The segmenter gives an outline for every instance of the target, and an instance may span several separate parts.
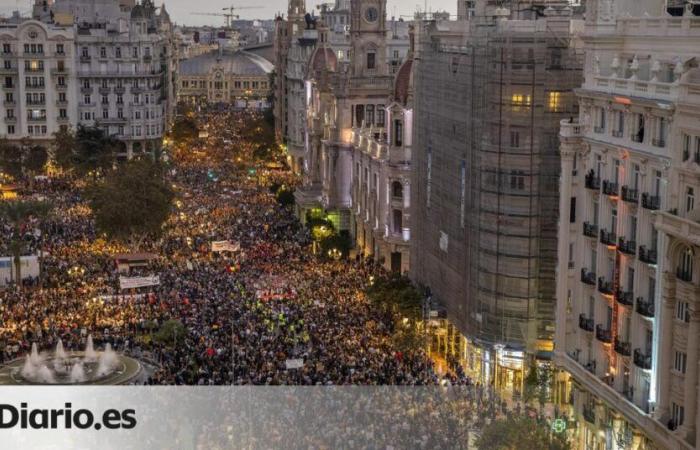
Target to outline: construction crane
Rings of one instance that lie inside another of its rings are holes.
[[[240,17],[239,15],[234,13],[234,11],[242,10],[257,9],[262,9],[262,7],[251,6],[247,6],[239,7],[231,6],[221,9],[224,11],[228,11],[228,13],[191,13],[192,15],[211,16],[225,17],[226,23],[226,27],[230,29],[231,25],[232,19],[239,19]]]

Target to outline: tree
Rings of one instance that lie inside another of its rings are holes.
[[[21,282],[22,278],[21,273],[21,256],[24,249],[24,242],[21,234],[23,229],[31,218],[42,220],[48,215],[51,208],[47,203],[31,200],[17,200],[0,203],[0,216],[12,226],[12,233],[10,246],[16,273],[16,280],[17,286],[21,289]]]
[[[163,226],[169,216],[174,195],[170,185],[166,182],[162,166],[152,160],[146,158],[126,163],[92,186],[89,191],[90,204],[94,213],[97,230],[116,240],[130,243],[138,250],[146,237],[157,238],[162,234]]]
[[[571,448],[565,434],[554,434],[547,426],[530,417],[522,416],[510,416],[504,419],[495,420],[484,427],[476,443],[477,448],[496,450],[570,450]]]
[[[178,341],[182,341],[186,334],[186,327],[178,320],[169,320],[164,322],[160,329],[156,333],[153,337],[155,341],[164,345],[175,347]]]
[[[293,206],[295,202],[294,194],[294,190],[286,188],[282,188],[277,191],[276,199],[279,204],[283,206]]]
[[[13,144],[3,139],[0,143],[0,166],[5,173],[17,179],[25,177],[31,177],[43,171],[48,159],[48,153],[44,147],[37,145],[32,145],[28,142],[24,142],[19,145]]]
[[[423,295],[413,285],[407,277],[395,274],[388,278],[380,278],[371,286],[367,290],[367,294],[370,300],[379,305],[390,309],[403,318],[407,318],[411,321],[415,321],[422,318]]]
[[[53,150],[53,162],[59,167],[64,170],[69,170],[73,168],[75,163],[75,158],[77,143],[76,133],[71,128],[63,128],[54,133]]]
[[[197,123],[195,120],[187,116],[183,116],[176,119],[173,125],[171,133],[172,137],[179,144],[191,142],[199,137],[199,131]]]
[[[79,125],[76,134],[76,143],[72,157],[72,166],[80,175],[92,174],[96,179],[97,173],[104,173],[113,167],[118,152],[123,149],[124,144],[113,137],[106,134],[101,128],[95,127],[87,127]]]

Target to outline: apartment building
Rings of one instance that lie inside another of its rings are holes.
[[[139,3],[113,0],[58,0],[52,3],[37,1],[33,17],[13,25],[6,25],[0,30],[3,64],[7,71],[1,92],[6,102],[4,134],[11,140],[28,139],[48,142],[54,132],[62,126],[98,126],[124,143],[124,156],[153,151],[159,147],[174,111],[177,65],[171,22],[164,6],[158,11],[150,0]]]
[[[530,367],[548,368],[552,355],[556,298],[554,286],[557,251],[557,232],[559,160],[559,122],[577,114],[573,89],[581,84],[582,54],[577,33],[583,26],[565,2],[540,2],[542,14],[524,15],[512,1],[513,10],[501,5],[506,2],[479,1],[474,6],[474,16],[469,20],[428,22],[418,41],[419,56],[414,69],[415,84],[411,192],[411,251],[410,274],[414,280],[430,288],[433,302],[446,310],[446,317],[430,348],[446,359],[459,361],[466,371],[483,383],[517,396],[523,393],[523,381]]]
[[[694,197],[700,188],[700,73],[698,69],[700,20],[692,2],[685,2],[679,15],[677,1],[589,1],[587,5],[585,81],[576,94],[581,109],[578,119],[561,123],[561,184],[557,289],[556,360],[564,370],[559,389],[562,398],[572,398],[571,411],[582,423],[576,437],[581,448],[685,449],[700,448],[698,404],[698,345],[700,326],[697,303],[700,299],[699,252],[700,218]]]

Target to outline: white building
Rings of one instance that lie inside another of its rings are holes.
[[[572,412],[581,419],[577,437],[580,448],[685,449],[700,448],[698,404],[698,346],[700,338],[700,261],[700,224],[694,196],[700,188],[700,44],[700,17],[693,15],[691,4],[683,17],[669,15],[662,0],[588,0],[587,5],[585,82],[577,93],[580,106],[579,120],[562,121],[561,138],[562,176],[561,180],[557,291],[556,361],[567,373],[561,373],[560,394],[573,399]]]
[[[163,6],[158,14],[151,0],[137,4],[127,0],[59,0],[46,6],[38,0],[33,19],[0,28],[0,39],[6,71],[2,92],[5,102],[5,128],[0,134],[14,140],[25,138],[46,142],[62,126],[99,126],[125,143],[125,154],[129,155],[143,151],[152,151],[159,147],[173,112],[176,69],[175,49],[169,16]]]

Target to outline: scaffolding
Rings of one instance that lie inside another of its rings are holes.
[[[413,202],[414,231],[411,267],[416,280],[430,287],[436,299],[448,309],[448,316],[464,335],[487,348],[510,349],[534,356],[546,354],[552,347],[556,298],[555,283],[560,166],[558,133],[561,120],[579,115],[573,92],[582,82],[582,52],[574,31],[576,22],[568,14],[552,14],[531,20],[479,18],[470,21],[425,23],[420,36],[416,79]]]

